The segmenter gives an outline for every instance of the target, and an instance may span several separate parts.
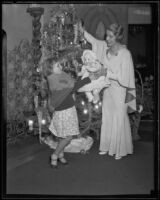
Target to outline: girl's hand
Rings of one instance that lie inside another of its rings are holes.
[[[78,72],[77,74],[78,76],[82,76],[84,74],[82,72]]]
[[[84,28],[81,21],[79,23],[79,31],[82,33],[84,33]]]

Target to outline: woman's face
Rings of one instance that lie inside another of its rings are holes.
[[[53,73],[58,74],[60,74],[62,71],[62,67],[58,61],[56,64],[53,64]]]
[[[116,43],[116,37],[112,31],[111,30],[107,30],[106,33],[107,37],[106,35],[106,40],[108,47],[114,46]]]

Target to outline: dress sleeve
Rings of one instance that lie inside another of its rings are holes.
[[[84,31],[84,36],[87,41],[92,45],[92,50],[96,55],[98,59],[101,63],[103,63],[104,57],[104,55],[106,51],[107,48],[108,50],[107,43],[103,40],[101,40],[97,39],[90,34],[86,31]]]
[[[120,67],[117,73],[115,73],[108,69],[107,76],[110,80],[111,79],[118,81],[121,86],[131,88],[133,88],[131,89],[135,88],[135,83],[134,72],[134,68],[132,58],[130,53],[127,49],[121,56]]]
[[[123,86],[128,88],[135,89],[135,85],[134,68],[132,58],[132,57],[129,51],[127,49],[127,52],[126,50],[122,56],[122,61],[120,67],[120,69],[117,75],[117,77],[119,84]]]
[[[127,49],[122,56],[122,61],[121,63],[119,72],[117,77],[120,85],[126,88],[126,93],[125,102],[128,106],[128,112],[130,113],[136,111],[136,96],[135,79],[134,68],[131,54]]]
[[[93,53],[94,51],[97,55],[97,51],[99,50],[99,45],[101,45],[102,41],[97,39],[90,34],[86,31],[84,31],[84,36],[87,41],[92,45],[92,46]]]
[[[97,39],[95,38],[90,34],[86,31],[84,31],[84,36],[87,41],[93,46],[94,46],[94,45],[97,41]]]

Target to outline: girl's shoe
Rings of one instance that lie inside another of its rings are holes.
[[[100,150],[99,155],[103,155],[107,154],[107,151],[101,151]]]
[[[56,154],[52,154],[51,157],[51,163],[50,163],[52,168],[57,169],[58,167],[57,159],[58,159],[57,155]]]
[[[115,158],[117,160],[121,159],[122,157],[123,156],[116,155]]]
[[[65,165],[68,165],[68,163],[66,159],[64,158],[64,154],[60,154],[58,157],[58,161]]]

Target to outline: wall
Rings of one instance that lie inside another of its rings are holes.
[[[118,22],[124,26],[125,30],[125,42],[127,42],[128,24],[134,24],[139,23],[146,24],[151,23],[151,10],[150,5],[144,4],[108,4],[104,5],[96,4],[75,4],[78,16],[84,20],[86,28],[90,33],[96,36],[96,30],[98,25],[101,21],[104,25],[105,29],[109,23]],[[32,17],[26,11],[29,4],[2,4],[2,28],[6,31],[8,40],[7,41],[7,46],[8,50],[12,49],[19,43],[21,39],[28,38],[31,42],[32,36]],[[54,4],[41,4],[42,7],[44,7],[44,15],[43,19],[44,23],[48,21],[50,16],[50,11]]]
[[[26,11],[27,5],[23,4],[19,5],[20,4],[3,4],[2,7],[2,28],[6,31],[7,35],[7,48],[8,50],[12,50],[20,41],[22,39],[26,38],[30,40],[31,40],[32,36],[32,27],[31,16],[30,18],[27,12],[26,14]]]
[[[87,5],[81,4],[77,6],[77,11],[79,16],[84,20],[85,26],[88,32],[89,32],[94,36],[96,37],[96,30],[99,23],[101,22],[104,24],[105,30],[109,24],[114,23],[116,22],[121,24],[124,28],[125,32],[125,43],[127,42],[128,24],[128,20],[127,22],[128,16],[128,5],[122,4],[114,4],[97,5],[91,4]]]
[[[7,75],[7,91],[8,99],[7,103],[9,103],[7,107],[7,115],[13,118],[16,116],[20,117],[20,113],[25,109],[29,109],[32,110],[32,92],[30,84],[32,75],[33,64],[31,59],[32,55],[29,54],[30,45],[32,38],[32,17],[26,12],[29,4],[2,4],[2,28],[6,31],[7,35],[7,50],[15,50],[8,56]],[[75,6],[77,10],[77,15],[84,20],[85,26],[88,32],[92,34],[96,37],[103,37],[103,35],[97,35],[97,27],[100,27],[104,31],[109,24],[116,22],[120,23],[125,29],[125,43],[127,43],[128,33],[128,11],[129,5],[123,4],[109,4],[103,5],[87,4],[76,4]],[[44,15],[42,19],[43,23],[47,22],[50,17],[50,11],[54,4],[43,4],[40,6],[44,7]],[[19,42],[23,40],[23,44]],[[15,49],[16,45],[19,48]],[[25,52],[27,48],[27,54]],[[24,40],[25,38],[28,40]],[[131,14],[130,17],[131,20]]]
[[[139,56],[143,58],[146,65],[152,66],[153,60],[153,42],[152,42],[154,37],[152,33],[153,27],[152,29],[153,25],[154,22],[151,16],[152,16],[152,12],[151,7],[150,5],[140,4],[139,6],[134,4],[128,8],[128,23],[130,24],[130,28],[129,29],[132,27],[132,31],[130,32],[129,30],[128,38],[128,48],[131,50],[135,63],[143,62],[139,60],[138,59]],[[141,29],[140,31],[136,32],[133,31],[133,27],[136,28],[136,27],[140,27]],[[146,70],[150,71],[147,69],[146,69]]]
[[[135,5],[137,4],[133,4],[128,7],[128,24],[151,24],[152,22],[152,16],[151,18],[152,13],[151,6],[146,4],[141,4]]]
[[[2,28],[6,31],[7,35],[7,48],[8,50],[12,50],[21,40],[25,38],[29,39],[30,42],[32,38],[32,18],[29,13],[27,13],[28,4],[3,4],[2,7]],[[45,7],[44,22],[46,22],[49,18],[49,14],[50,6],[48,5],[43,5],[44,9]]]
[[[145,30],[143,30],[139,33],[135,35],[132,35],[130,33],[128,38],[129,40],[129,47],[132,53],[133,57],[136,57],[138,55],[145,57],[146,53],[146,38],[145,29],[143,28]]]
[[[28,5],[29,4],[3,4],[2,7],[2,28],[6,31],[8,40],[7,41],[7,50],[11,50],[19,43],[21,39],[28,38],[30,42],[32,38],[32,17],[26,12]],[[100,21],[104,22],[105,28],[110,23],[114,22],[118,22],[122,24],[125,28],[126,33],[126,37],[125,40],[127,40],[127,26],[128,10],[127,5],[123,4],[124,5],[109,5],[111,4],[100,6],[92,4],[76,4],[75,7],[76,7],[78,16],[84,20],[86,28],[89,32],[95,36],[97,26]],[[50,16],[50,11],[54,4],[41,4],[42,7],[44,7],[44,15],[43,19],[44,23],[47,22]]]

